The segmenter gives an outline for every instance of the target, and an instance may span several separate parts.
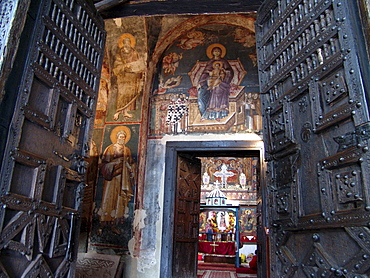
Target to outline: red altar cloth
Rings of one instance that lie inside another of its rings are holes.
[[[213,254],[226,255],[235,255],[236,250],[235,247],[235,242],[219,242],[199,241],[198,244],[198,252],[201,253]],[[217,246],[213,246],[214,243]]]

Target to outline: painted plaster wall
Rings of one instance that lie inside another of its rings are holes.
[[[126,19],[113,19],[105,21],[107,33],[106,47],[95,121],[94,125],[93,140],[98,171],[88,184],[96,183],[93,191],[95,195],[92,201],[92,223],[89,241],[89,250],[95,252],[120,255],[129,253],[128,244],[133,235],[133,230],[135,199],[138,181],[139,153],[140,131],[142,123],[142,108],[143,86],[145,82],[147,67],[148,46],[145,20],[141,17]],[[118,144],[118,135],[123,133],[125,138],[123,144]],[[113,176],[108,173],[114,166]],[[127,151],[120,152],[121,148]],[[125,161],[119,163],[120,159]]]
[[[176,33],[167,48],[159,58],[150,99],[150,109],[151,117],[149,133],[149,137],[157,137],[166,134],[189,133],[207,133],[248,132],[261,130],[260,117],[258,84],[254,28],[254,15],[242,16],[238,15],[232,24],[226,24],[221,17],[209,17],[203,22],[197,18],[190,18],[170,31],[167,35]],[[215,58],[213,50],[220,49],[220,55]],[[163,41],[168,40],[165,35]],[[192,28],[187,27],[189,24]]]
[[[154,273],[156,278],[160,276],[159,269],[161,254],[162,217],[168,217],[163,215],[163,207],[164,209],[163,196],[166,189],[164,186],[164,172],[166,159],[165,154],[166,141],[210,141],[214,140],[261,141],[261,137],[246,128],[242,129],[243,133],[235,133],[235,129],[231,132],[217,132],[211,135],[212,129],[202,130],[195,135],[186,134],[172,135],[173,130],[168,124],[168,129],[166,128],[158,133],[152,133],[149,129],[149,138],[147,142],[147,147],[145,167],[146,167],[143,194],[143,209],[134,217],[142,217],[135,222],[140,223],[144,223],[145,227],[141,229],[140,236],[132,238],[132,246],[140,245],[140,255],[132,265],[137,267],[137,277],[148,277]],[[191,86],[188,80],[173,91],[162,91],[158,94],[164,97],[165,101],[159,103],[155,103],[158,90],[161,86],[159,81],[162,77],[167,78],[176,74],[166,75],[163,68],[163,60],[166,55],[176,52],[176,44],[182,36],[186,37],[187,29],[183,25],[194,25],[195,28],[199,23],[199,18],[195,19],[191,23],[192,18],[188,18],[183,24],[171,29],[162,37],[162,33],[160,33],[156,51],[160,50],[162,45],[166,43],[168,47],[164,47],[164,52],[158,56],[156,67],[158,74],[154,74],[154,84],[150,91],[151,97],[151,113],[159,107],[167,111],[170,103],[166,101],[166,95],[170,96],[167,100],[171,100],[172,95],[182,91],[187,91]],[[188,57],[184,59],[185,65],[181,67],[181,60],[175,71],[184,77],[188,75],[189,69],[199,58],[208,59],[205,54],[207,47],[199,44],[199,49],[193,53],[202,53],[201,56],[191,55],[191,49],[189,49]],[[173,18],[162,19],[163,27],[167,30],[168,24],[172,25]],[[157,116],[154,112],[151,116],[150,128],[157,120]],[[231,33],[230,29],[226,29],[225,33]],[[138,252],[134,246],[132,252]],[[235,52],[233,58],[236,58],[238,54]],[[204,20],[204,24],[208,24],[208,20]],[[154,50],[154,57],[152,61],[156,59]],[[212,126],[212,121],[207,125]],[[198,45],[192,45],[195,49]],[[178,36],[172,34],[177,32]],[[248,85],[248,81],[243,84]],[[135,227],[135,231],[140,230]],[[249,85],[254,84],[250,81]]]
[[[232,128],[227,131],[217,131],[212,134],[212,125],[218,121],[207,121],[207,128],[193,133],[173,135],[173,130],[169,124],[168,132],[152,133],[150,128],[156,120],[156,115],[149,113],[150,109],[154,110],[158,108],[154,102],[163,70],[163,58],[175,49],[181,38],[187,38],[189,32],[195,28],[211,24],[207,36],[214,40],[187,49],[187,62],[179,67],[178,73],[185,77],[198,59],[209,60],[206,54],[208,45],[218,40],[212,33],[218,33],[218,27],[224,31],[223,41],[235,37],[234,31],[243,26],[249,29],[255,28],[250,16],[231,15],[223,16],[192,16],[138,17],[106,20],[107,38],[105,64],[103,68],[97,114],[93,138],[97,156],[97,166],[100,170],[96,175],[96,186],[94,190],[92,228],[89,239],[89,251],[123,256],[121,261],[124,265],[124,277],[159,277],[160,270],[162,223],[163,219],[164,173],[166,159],[165,154],[166,141],[210,141],[215,140],[260,141],[261,137],[253,132],[258,130],[243,128],[245,121],[238,122],[239,128]],[[101,169],[105,163],[105,153],[110,145],[115,143],[115,135],[119,129],[125,133],[125,146],[130,149],[132,158],[131,167],[136,167],[133,191],[123,215],[117,216],[112,208],[107,215],[113,215],[112,219],[104,220],[102,209],[104,202],[104,191],[108,182]],[[135,104],[128,107],[120,106],[119,98],[127,94],[127,89],[120,90],[125,83],[133,84],[136,93]],[[256,66],[246,66],[248,73],[255,71],[253,82],[248,79],[240,80],[239,86],[250,88],[249,92],[257,93]],[[246,46],[236,40],[229,49],[230,59],[237,60],[245,51],[238,53],[238,47],[245,50]],[[186,91],[192,86],[189,79],[178,88]],[[158,104],[167,111],[170,107],[170,102]],[[249,90],[239,92],[243,99]],[[174,91],[169,90],[168,95],[177,94],[178,89]],[[133,76],[131,80],[125,78],[125,74]],[[124,71],[116,70],[123,64]],[[124,41],[129,51],[125,52]],[[164,96],[168,93],[162,91],[160,95]],[[252,44],[246,47],[251,51]],[[120,49],[124,52],[120,58]],[[197,55],[192,55],[194,48]],[[233,27],[227,27],[230,22]],[[242,101],[241,106],[245,107]]]

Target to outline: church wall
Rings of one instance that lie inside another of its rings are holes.
[[[258,157],[200,157],[202,165],[201,170],[202,179],[201,190],[201,196],[200,198],[201,204],[211,205],[211,203],[207,203],[206,197],[216,186],[224,193],[227,199],[227,204],[234,205],[255,205],[257,196],[256,195],[258,184],[257,169],[258,161]],[[227,174],[224,179],[222,176],[223,171]]]
[[[148,157],[146,161],[146,175],[144,185],[144,208],[136,211],[138,216],[133,219],[134,203],[134,196],[130,202],[130,211],[133,227],[143,230],[141,242],[145,242],[141,246],[140,261],[128,254],[123,259],[125,266],[125,277],[159,277],[159,266],[161,247],[162,219],[164,183],[165,144],[169,141],[177,141],[242,140],[260,140],[261,138],[252,133],[221,133],[213,135],[206,134],[194,135],[163,135],[158,139],[154,138],[148,139]],[[92,166],[98,166],[101,162],[101,154],[110,143],[109,134],[113,127],[120,126],[127,126],[133,134],[129,142],[133,151],[133,159],[139,165],[139,156],[141,143],[142,115],[140,99],[136,104],[136,109],[132,111],[133,117],[130,121],[120,115],[117,121],[113,119],[116,99],[113,94],[106,95],[106,99],[99,100],[103,104],[98,112],[91,151],[93,155]],[[136,47],[143,60],[147,63],[147,53],[154,54],[147,47],[146,42],[150,36],[145,31],[144,18],[129,18],[127,23],[119,26],[113,21],[106,21],[108,31],[107,48],[112,48],[106,52],[109,63],[113,62],[113,49],[117,47],[117,38],[125,33],[133,34],[137,42]],[[96,167],[91,170],[91,176],[87,183],[93,190],[89,190],[91,203],[102,199],[97,192],[102,190],[102,179]],[[125,245],[126,251],[133,250],[137,240],[133,238],[131,228],[127,228],[130,236],[126,238],[126,242],[117,247],[119,254]],[[114,81],[109,74],[106,82],[103,72],[101,91],[105,94],[104,90],[110,91]],[[157,26],[162,30],[157,38],[162,39],[171,29],[168,21],[165,26]],[[170,18],[174,25],[190,17],[174,17]],[[95,205],[91,208],[86,206],[85,218],[89,216],[93,209],[98,209]],[[104,249],[105,253],[117,253],[112,249]],[[368,7],[369,0],[363,0],[364,6]],[[365,18],[369,18],[368,9],[365,14]],[[147,215],[152,215],[149,223]],[[8,47],[14,52],[16,48]],[[144,90],[141,94],[149,94]],[[95,242],[92,236],[90,242]],[[150,41],[157,41],[156,37]],[[155,210],[151,210],[154,203]],[[97,213],[93,212],[96,218]]]
[[[257,189],[259,186],[259,180],[257,167],[259,163],[259,157],[200,157],[202,165],[201,170],[202,179],[200,200],[202,205],[213,205],[212,199],[206,199],[214,189],[219,188],[226,197],[225,204],[231,206],[239,206],[238,213],[240,242],[249,242],[257,236],[256,225],[257,221],[256,216],[257,194]],[[199,233],[206,233],[207,221],[207,216],[203,213],[200,217],[200,222]],[[200,239],[205,239],[205,235],[200,235]]]
[[[150,63],[155,66],[158,74],[153,77],[154,83],[149,85],[150,89],[150,119],[147,144],[147,153],[145,162],[146,168],[143,195],[143,205],[138,212],[138,217],[135,221],[141,232],[139,237],[134,237],[131,242],[132,246],[137,246],[143,256],[136,259],[131,258],[131,270],[138,269],[134,276],[128,269],[127,277],[148,277],[154,274],[154,277],[159,277],[160,273],[159,264],[160,264],[161,242],[163,211],[163,193],[167,190],[164,186],[165,152],[166,143],[172,141],[197,141],[228,140],[260,140],[259,136],[253,137],[257,134],[249,133],[255,131],[241,128],[236,128],[225,131],[212,130],[212,124],[197,131],[190,129],[188,123],[192,128],[191,116],[193,115],[189,108],[183,115],[187,114],[189,122],[185,122],[185,129],[166,124],[168,108],[172,103],[176,109],[176,101],[183,101],[181,97],[188,101],[193,96],[189,90],[193,85],[188,74],[197,60],[204,61],[210,60],[206,55],[206,44],[198,44],[192,49],[183,50],[187,52],[198,53],[197,59],[191,61],[194,55],[187,56],[183,54],[177,66],[177,61],[172,64],[174,71],[165,73],[163,58],[168,57],[169,62],[177,55],[169,55],[173,53],[180,54],[177,44],[181,38],[185,38],[192,28],[186,30],[185,23],[181,27],[173,29],[167,28],[168,32],[161,33]],[[164,88],[168,85],[176,85],[179,79],[183,79],[178,86],[170,88]],[[200,24],[194,24],[193,26],[198,32]],[[171,78],[174,83],[165,84]],[[190,22],[193,18],[189,17],[186,23]],[[185,64],[181,64],[181,60],[185,60]],[[179,75],[183,78],[176,79]],[[198,22],[203,22],[200,18]],[[165,18],[162,22],[164,25]],[[195,109],[197,104],[195,101]]]
[[[109,20],[105,20],[107,32],[106,54],[101,79],[97,113],[93,137],[93,146],[98,158],[92,163],[97,166],[89,184],[93,185],[95,179],[95,188],[90,190],[92,219],[88,250],[100,253],[122,255],[125,277],[158,277],[160,270],[162,223],[163,215],[164,171],[166,161],[165,152],[166,142],[170,141],[253,140],[260,141],[259,131],[261,113],[259,107],[257,68],[255,63],[254,16],[249,15],[235,16],[176,16],[147,18],[139,17]],[[224,58],[232,64],[236,74],[230,86],[234,91],[231,92],[233,98],[229,115],[220,119],[207,119],[201,123],[197,100],[197,81],[193,80],[190,72],[199,65],[203,67],[210,60],[211,44],[222,49]],[[114,143],[117,131],[123,131],[126,136],[126,146],[131,152],[131,167],[135,168],[132,195],[125,193],[129,200],[125,211],[115,212],[113,205],[105,218],[103,207],[106,202],[115,202],[114,198],[104,200],[104,191],[109,183],[107,176],[103,176],[102,167],[105,167],[108,147]],[[135,57],[120,57],[118,52],[125,39],[135,51]],[[123,106],[124,98],[130,91],[134,91],[135,105]],[[185,109],[179,114],[170,112],[180,107]],[[176,117],[185,111],[178,123]],[[84,215],[89,216],[88,205]]]
[[[93,198],[90,212],[86,209],[86,217],[92,214],[89,244],[89,249],[104,253],[123,254],[128,253],[128,243],[133,233],[132,229],[134,213],[134,197],[138,178],[137,174],[140,136],[142,95],[147,61],[147,45],[144,18],[133,18],[129,20],[117,19],[105,21],[107,36],[105,56],[101,80],[93,136],[93,143],[98,155],[95,162],[99,171],[92,175],[89,184],[96,184],[92,194]],[[117,133],[125,133],[125,146],[124,157],[125,163],[117,164],[123,156],[123,152],[115,151],[111,147],[117,140]],[[109,174],[109,167],[117,167],[117,173]],[[123,178],[122,172],[128,174],[127,178]],[[107,167],[105,172],[102,167]]]

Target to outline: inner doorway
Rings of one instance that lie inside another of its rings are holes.
[[[258,157],[259,161],[258,168],[260,173],[264,173],[263,152],[263,142],[258,140],[256,141],[215,141],[201,142],[197,141],[187,142],[167,142],[166,149],[166,153],[165,186],[166,190],[164,194],[164,209],[162,241],[161,273],[161,277],[185,277],[180,273],[176,273],[174,270],[179,262],[175,259],[174,252],[177,252],[177,243],[174,236],[175,230],[175,218],[177,206],[176,202],[177,178],[177,163],[179,155],[185,155],[195,157],[211,157],[215,156],[222,157]],[[266,211],[263,207],[262,201],[264,177],[260,174],[259,177],[260,190],[258,190],[257,203],[258,218],[257,227],[258,249],[260,253],[259,262],[259,266],[261,270],[260,275],[267,277],[263,272],[267,269],[266,264],[267,253],[266,242],[266,234],[260,232],[265,230],[263,227],[267,227],[267,223],[263,223]],[[195,257],[187,260],[187,262],[193,262],[198,259]],[[185,254],[192,254],[197,257],[197,252],[192,251]],[[189,265],[190,268],[196,268],[196,265],[192,266]],[[182,265],[182,268],[186,268],[187,266]]]
[[[259,186],[259,156],[253,152],[249,153],[243,153],[242,156],[223,156],[199,157],[201,164],[199,231],[198,236],[198,277],[205,277],[212,272],[231,272],[241,277],[256,277],[256,263],[257,233],[256,229],[257,225],[257,190]]]

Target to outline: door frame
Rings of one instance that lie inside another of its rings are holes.
[[[265,182],[265,173],[264,150],[263,141],[238,141],[234,140],[232,141],[169,141],[166,143],[165,160],[165,171],[163,205],[162,239],[161,250],[160,277],[167,278],[172,276],[172,257],[173,249],[174,217],[173,213],[175,206],[176,179],[177,159],[179,154],[184,153],[199,157],[210,156],[237,156],[242,157],[254,155],[260,157],[260,175],[259,188],[261,201],[266,201]],[[266,209],[263,209],[262,224],[264,227],[268,227]],[[261,247],[266,250],[266,246],[262,243]],[[269,269],[265,265],[262,269]],[[263,206],[266,207],[266,202],[263,202]],[[261,261],[267,262],[266,258]]]

